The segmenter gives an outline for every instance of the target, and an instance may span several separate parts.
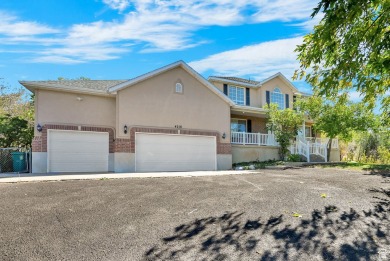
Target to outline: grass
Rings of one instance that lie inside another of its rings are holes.
[[[317,166],[329,168],[328,167],[342,168],[345,169],[361,170],[372,171],[370,170],[377,171],[389,171],[390,173],[390,164],[376,164],[368,163],[350,162],[344,162],[340,163],[333,163],[317,165]]]

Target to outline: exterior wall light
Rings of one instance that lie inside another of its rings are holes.
[[[128,129],[127,125],[124,125],[124,130],[123,128],[124,134],[127,134],[128,130]]]
[[[39,124],[37,124],[37,131],[40,132],[42,131],[42,126]]]
[[[226,138],[226,134],[225,131],[222,135],[222,139],[225,139]]]

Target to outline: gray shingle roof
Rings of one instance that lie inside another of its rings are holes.
[[[258,81],[236,77],[232,77],[216,76],[210,76],[210,77],[223,79],[233,81],[239,82],[247,84],[257,85],[261,83]]]
[[[42,85],[44,87],[62,88],[60,87],[78,90],[84,90],[94,91],[105,92],[111,87],[116,85],[128,81],[126,80],[58,80],[56,81],[51,80],[47,81],[21,81],[20,83],[23,85],[28,84],[40,86],[38,85]]]

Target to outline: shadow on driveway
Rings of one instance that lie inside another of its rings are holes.
[[[246,219],[244,212],[228,212],[220,216],[212,216],[201,219],[196,219],[190,222],[177,226],[171,235],[161,239],[160,243],[147,250],[144,255],[144,260],[183,260],[196,258],[196,260],[297,260],[310,259],[339,260],[389,260],[390,256],[390,242],[389,212],[390,208],[390,189],[372,189],[368,191],[374,194],[375,204],[374,208],[359,212],[352,208],[347,211],[340,211],[337,206],[329,205],[320,210],[313,210],[310,218],[297,218],[293,220],[285,214],[265,218],[261,216],[255,219]]]

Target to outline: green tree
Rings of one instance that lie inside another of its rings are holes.
[[[332,140],[337,137],[348,142],[352,137],[353,131],[364,131],[375,125],[375,119],[374,114],[361,103],[353,103],[349,101],[345,95],[336,101],[324,100],[323,98],[316,96],[309,97],[297,100],[296,104],[300,111],[305,112],[314,122],[313,127],[315,130],[325,134],[329,139],[327,147],[327,157],[329,162],[332,145]]]
[[[304,119],[303,114],[292,109],[288,108],[289,109],[280,110],[276,104],[271,104],[268,106],[266,106],[268,119],[267,125],[267,129],[273,132],[276,140],[280,146],[279,153],[282,161],[287,154],[289,145],[290,145],[292,140],[297,136],[300,125],[301,126]]]
[[[380,101],[383,118],[386,124],[390,124],[390,78],[389,74],[390,68],[390,0],[321,0],[312,14],[312,18],[323,13],[323,17],[319,24],[314,27],[314,31],[304,37],[303,44],[299,45],[296,50],[300,64],[300,69],[296,71],[294,78],[303,78],[314,87],[315,91],[320,95],[336,99],[340,93],[355,90],[360,93],[364,103],[371,109]]]
[[[33,132],[33,128],[28,121],[19,117],[15,117],[8,114],[0,116],[0,147],[30,147],[34,133]]]
[[[33,138],[34,118],[34,97],[32,94],[29,98],[22,89],[15,92],[11,91],[10,88],[1,83],[0,84],[0,147],[30,147]]]

